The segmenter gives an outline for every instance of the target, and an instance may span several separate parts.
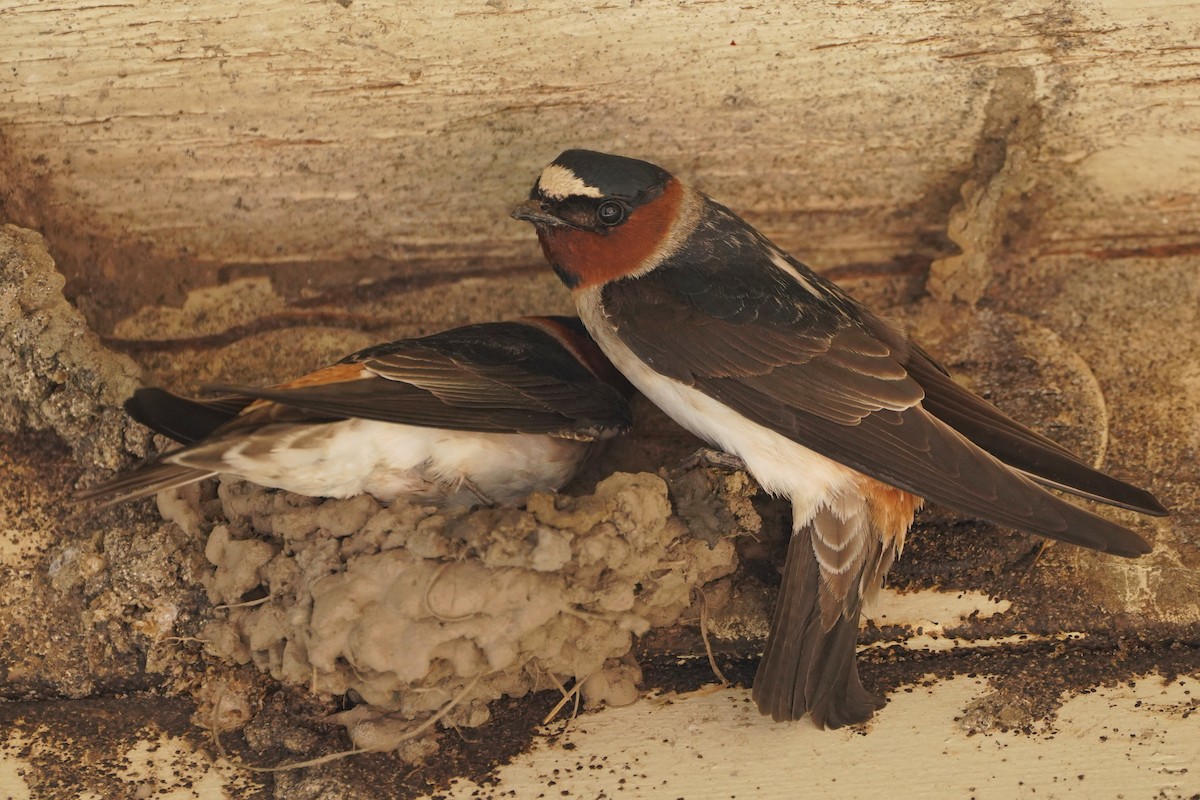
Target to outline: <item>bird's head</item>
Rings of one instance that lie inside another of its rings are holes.
[[[582,290],[630,275],[642,274],[657,265],[685,234],[680,225],[696,205],[695,195],[664,169],[640,160],[574,148],[564,152],[542,171],[526,200],[513,210],[512,217],[533,223],[548,261],[568,288]]]

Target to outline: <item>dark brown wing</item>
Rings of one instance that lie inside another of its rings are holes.
[[[604,439],[625,431],[632,424],[628,404],[620,391],[596,377],[545,330],[516,321],[469,326],[419,339],[399,341],[363,350],[343,360],[343,368],[329,370],[336,380],[268,388],[220,387],[229,391],[327,417],[352,417],[459,430],[513,433],[542,433],[583,440]],[[363,368],[358,371],[344,369],[351,364]]]
[[[1146,543],[1133,532],[1059,499],[1007,467],[920,405],[927,392],[907,366],[915,350],[901,335],[796,261],[788,263],[800,280],[767,259],[762,250],[726,237],[704,252],[689,252],[640,278],[609,283],[602,292],[605,311],[624,343],[656,370],[701,390],[748,417],[830,458],[890,484],[974,516],[1070,542],[1126,555],[1146,552]],[[1007,428],[994,424],[991,435],[1004,436]]]
[[[208,437],[218,428],[238,415],[253,400],[248,397],[229,396],[201,399],[186,398],[159,388],[139,388],[124,404],[125,410],[133,419],[157,432],[184,444],[192,444]]]
[[[914,346],[905,366],[926,392],[922,405],[929,412],[1008,465],[1023,472],[1040,483],[1100,502],[1156,516],[1165,516],[1168,512],[1151,494],[1093,468],[1057,443],[1016,422],[994,406],[958,384],[922,350]]]

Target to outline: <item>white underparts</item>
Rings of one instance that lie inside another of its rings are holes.
[[[173,462],[241,477],[257,484],[313,496],[344,498],[366,493],[386,502],[405,496],[444,502],[479,502],[478,491],[497,503],[512,503],[534,490],[555,491],[571,478],[586,453],[589,444],[545,435],[465,432],[351,418],[345,421],[315,425],[268,426],[236,441],[221,441],[181,453]]]

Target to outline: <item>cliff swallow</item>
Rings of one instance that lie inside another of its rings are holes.
[[[945,369],[901,332],[785,252],[732,212],[647,161],[569,149],[547,166],[512,216],[533,223],[548,263],[572,291],[581,318],[610,361],[644,394],[683,427],[743,462],[765,491],[792,500],[793,531],[765,652],[755,677],[753,696],[760,710],[779,721],[810,715],[818,727],[836,727],[869,719],[882,702],[862,688],[854,661],[861,602],[879,589],[924,498],[980,519],[1122,556],[1138,556],[1150,548],[1136,533],[1047,493],[1045,486],[1156,516],[1167,512],[1150,494],[1089,467],[1063,447],[1020,424],[953,381]]]
[[[182,398],[159,389],[142,389],[125,406],[133,418],[185,445],[132,472],[81,491],[76,500],[104,499],[111,503],[138,498],[220,474],[231,474],[261,485],[313,496],[344,498],[367,492],[385,503],[403,497],[441,503],[516,503],[533,490],[555,491],[571,478],[594,444],[628,429],[630,385],[615,371],[575,317],[533,317],[514,321],[473,325],[363,349],[333,365],[290,382],[265,388],[229,387],[225,396],[203,401]]]

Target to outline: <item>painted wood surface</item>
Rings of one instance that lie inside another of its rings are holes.
[[[1196,253],[1200,212],[1199,5],[1167,2],[887,2],[683,3],[657,0],[612,5],[509,0],[434,3],[318,2],[185,3],[0,0],[0,197],[8,220],[45,231],[76,295],[90,293],[95,316],[107,329],[120,313],[238,273],[269,274],[302,288],[395,275],[445,275],[538,268],[540,258],[529,232],[506,217],[543,164],[568,145],[616,151],[657,161],[740,211],[785,246],[822,268],[854,263],[920,265],[955,252],[952,212],[956,205],[995,207],[1006,248],[1018,241],[1039,251]],[[985,191],[998,175],[1007,179],[1005,191]]]

